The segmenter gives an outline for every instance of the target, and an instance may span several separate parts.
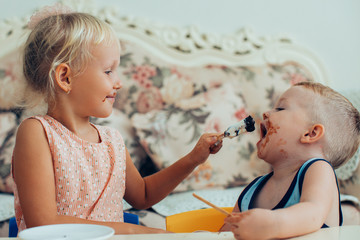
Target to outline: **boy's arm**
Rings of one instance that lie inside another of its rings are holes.
[[[226,222],[225,222],[223,226],[220,228],[219,232],[230,231],[231,231],[231,224]],[[232,213],[236,213],[240,212],[237,201],[233,209]]]
[[[235,236],[247,238],[247,237],[270,238],[286,238],[306,234],[319,230],[324,223],[331,209],[332,204],[337,198],[337,187],[333,169],[326,163],[322,161],[318,161],[310,166],[306,173],[303,184],[301,198],[299,203],[287,208],[275,210],[259,209],[254,209],[226,218],[225,221],[231,224]]]
[[[320,229],[325,222],[331,210],[334,201],[338,201],[338,190],[335,176],[332,167],[327,163],[323,161],[317,161],[310,166],[305,175],[301,195],[300,203],[287,208],[275,211],[275,214],[279,220],[279,237],[284,236],[296,236],[316,231]],[[336,224],[340,223],[338,218]],[[336,211],[338,212],[338,207]]]
[[[215,147],[213,146],[217,140],[217,134],[211,134],[207,133],[202,135],[193,150],[188,154],[170,166],[148,177],[142,178],[132,162],[128,152],[127,153],[126,185],[125,200],[134,207],[138,209],[145,209],[150,207],[164,198],[183,180],[200,164],[206,161],[210,153],[214,153],[218,152],[222,145],[220,144]]]

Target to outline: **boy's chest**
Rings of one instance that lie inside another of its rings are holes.
[[[289,181],[277,182],[276,184],[270,179],[262,188],[255,197],[253,207],[258,208],[268,209],[272,209],[277,206],[280,202],[285,196],[291,184],[291,181]]]

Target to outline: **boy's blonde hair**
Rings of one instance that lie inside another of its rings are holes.
[[[115,33],[109,25],[101,20],[89,14],[83,13],[67,13],[50,16],[40,21],[34,28],[30,34],[24,46],[23,67],[23,73],[28,83],[33,90],[45,96],[47,102],[54,100],[55,92],[54,76],[57,66],[62,63],[68,64],[71,69],[72,77],[80,74],[84,69],[87,63],[92,57],[91,51],[93,46],[102,43],[112,43],[116,40],[119,44]]]
[[[325,156],[332,164],[335,169],[343,164],[353,156],[359,146],[360,140],[360,115],[358,110],[353,106],[351,102],[339,93],[330,88],[319,83],[309,82],[302,82],[294,85],[295,86],[301,86],[314,92],[314,98],[309,103],[308,108],[310,112],[309,116],[312,118],[311,120],[313,124],[320,123],[324,125],[325,129],[325,144],[323,150]]]

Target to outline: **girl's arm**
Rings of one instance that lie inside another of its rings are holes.
[[[53,170],[52,158],[44,130],[40,122],[35,119],[27,119],[19,127],[17,134],[14,152],[13,166],[15,180],[17,187],[22,210],[27,227],[32,227],[51,224],[72,223],[80,223],[105,225],[114,228],[116,234],[123,233],[155,233],[164,232],[164,230],[144,227],[139,225],[125,223],[105,222],[101,222],[82,219],[74,217],[58,215],[57,213],[54,176]]]
[[[242,238],[248,239],[255,238],[260,239],[281,238],[285,238],[297,236],[313,232],[319,230],[326,220],[333,208],[332,206],[338,206],[338,192],[333,170],[330,165],[322,161],[318,161],[310,166],[306,173],[303,185],[301,198],[299,203],[287,208],[275,210],[261,209],[254,209],[225,218],[225,221],[230,224],[235,237],[239,239]],[[339,218],[331,220],[336,226],[339,222]],[[337,207],[334,211],[339,211]]]
[[[138,209],[146,209],[157,203],[165,197],[184,179],[200,164],[206,161],[210,153],[214,153],[218,152],[222,145],[220,144],[215,147],[214,145],[217,140],[216,134],[208,134],[203,134],[194,148],[191,152],[170,166],[148,177],[142,178],[131,160],[129,153],[127,152],[126,163],[127,161],[126,170],[126,183],[125,200],[134,207]]]

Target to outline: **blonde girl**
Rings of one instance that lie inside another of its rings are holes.
[[[120,62],[120,47],[118,39],[109,25],[89,14],[58,11],[45,11],[33,17],[29,26],[33,28],[25,45],[23,69],[26,80],[32,89],[43,95],[48,104],[47,115],[32,117],[24,120],[18,128],[13,157],[13,176],[16,184],[15,195],[15,205],[17,224],[20,231],[32,227],[51,224],[74,223],[97,224],[113,227],[116,234],[143,233],[159,233],[165,230],[124,223],[122,206],[123,198],[136,209],[147,209],[164,198],[197,166],[205,161],[211,153],[215,153],[221,148],[221,144],[213,148],[216,139],[215,134],[204,134],[190,153],[169,167],[153,175],[142,178],[132,162],[120,133],[112,128],[94,125],[89,122],[89,117],[108,117],[111,113],[117,90],[121,88],[121,83],[116,70]]]

